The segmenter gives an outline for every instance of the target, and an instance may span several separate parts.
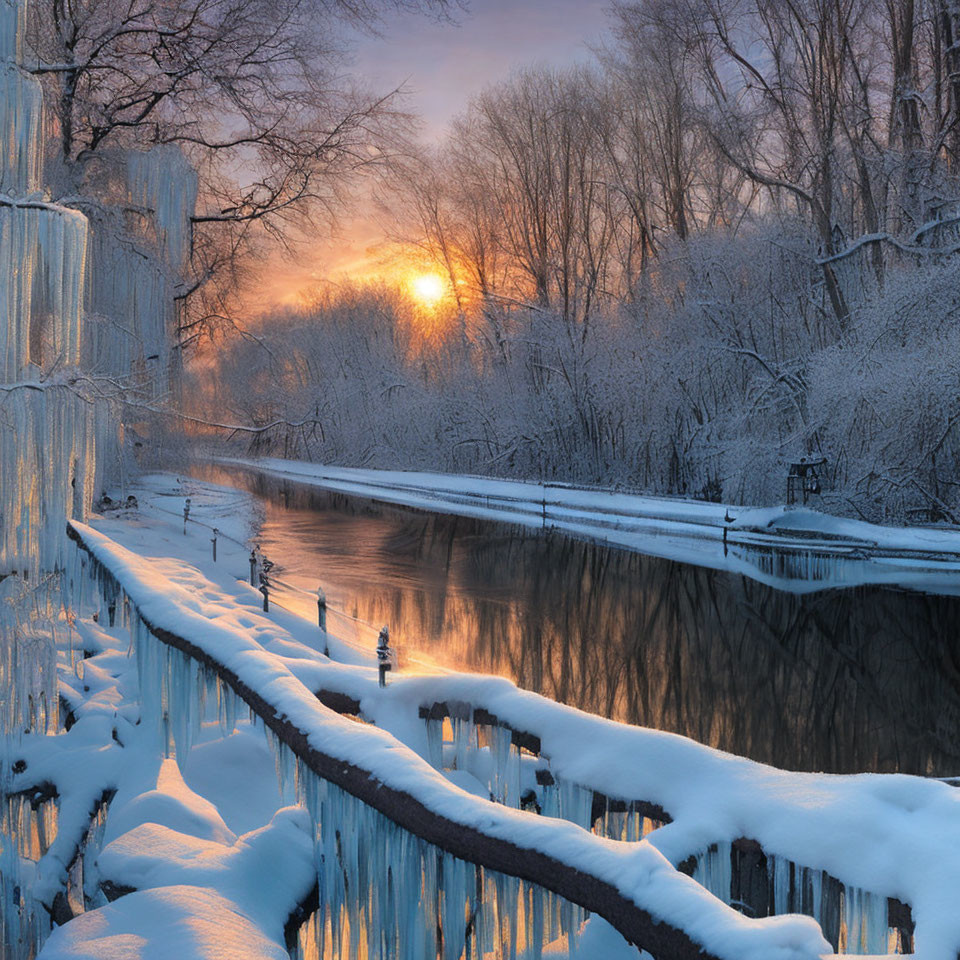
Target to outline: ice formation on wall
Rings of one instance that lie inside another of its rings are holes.
[[[24,733],[43,736],[58,729],[56,634],[66,608],[75,606],[66,581],[68,518],[84,516],[103,484],[104,464],[113,464],[122,448],[122,420],[92,384],[92,375],[112,376],[116,390],[130,377],[156,395],[166,390],[170,336],[174,325],[174,290],[189,251],[189,218],[196,196],[196,179],[180,151],[166,147],[116,158],[124,174],[95,200],[74,202],[94,217],[93,231],[85,213],[51,202],[43,192],[43,102],[41,84],[23,68],[26,0],[0,0],[0,956],[30,958],[50,925],[45,910],[32,900],[31,872],[56,822],[56,801],[38,811],[30,801],[6,795],[10,753]]]
[[[285,803],[302,803],[311,814],[320,906],[300,931],[297,956],[325,960],[359,956],[365,947],[368,957],[387,960],[479,960],[484,957],[539,959],[544,945],[562,939],[573,945],[585,916],[582,908],[538,885],[468,863],[417,837],[347,792],[316,775],[253,714],[250,719],[263,732],[275,758],[281,796]],[[247,706],[217,673],[156,638],[121,596],[116,602],[132,632],[141,696],[141,724],[156,734],[156,745],[183,763],[203,725],[217,720],[226,737],[247,714]]]
[[[65,527],[68,517],[81,515],[93,498],[96,477],[94,437],[97,417],[94,407],[67,385],[52,384],[45,386],[26,386],[0,387],[0,517],[0,573],[18,573],[34,580],[40,571],[54,570],[62,566]]]
[[[15,197],[29,196],[40,190],[41,162],[42,94],[39,82],[32,76],[20,69],[22,53],[22,40],[25,23],[25,7],[19,0],[0,0],[0,194]]]
[[[549,777],[536,777],[542,770],[543,759],[522,751],[513,741],[512,731],[506,727],[474,722],[469,711],[465,716],[425,718],[428,760],[437,770],[466,772],[478,781],[495,801],[515,807],[532,805],[535,789],[541,815],[569,820],[602,836],[627,842],[639,841],[661,825],[632,804],[620,801],[616,809],[610,809],[610,798],[605,798],[604,809],[595,821],[594,791],[551,773]],[[760,905],[772,914],[805,913],[819,921],[827,937],[851,955],[902,952],[898,930],[890,926],[887,898],[837,881],[823,873],[770,854],[765,857],[770,902]],[[722,841],[693,857],[693,878],[725,903],[739,903],[752,915],[752,905],[742,903],[735,892],[732,843]]]
[[[92,494],[93,432],[95,421],[89,404],[63,379],[80,361],[80,335],[86,251],[86,220],[80,213],[42,200],[38,195],[42,150],[42,99],[39,84],[19,65],[24,21],[23,3],[0,0],[0,32],[5,62],[0,63],[0,180],[3,190],[0,207],[0,345],[0,575],[15,572],[24,577],[57,567],[66,518],[81,510]]]
[[[122,444],[118,438],[119,418],[108,414],[78,385],[77,368],[114,380],[114,389],[132,385],[153,399],[169,389],[170,345],[175,325],[175,292],[190,249],[190,218],[197,194],[197,177],[180,149],[170,145],[108,157],[111,170],[103,202],[79,202],[90,216],[47,201],[40,192],[43,156],[42,92],[38,81],[22,68],[25,0],[0,0],[0,278],[0,491],[0,575],[13,572],[23,575],[57,568],[66,518],[81,515],[101,485],[102,464],[114,461]]]
[[[91,211],[90,278],[88,304],[90,319],[86,329],[85,364],[99,375],[125,380],[133,375],[143,382],[153,381],[152,394],[162,393],[166,385],[167,336],[173,325],[174,305],[172,284],[166,272],[118,229],[117,218],[108,212]]]
[[[40,202],[0,201],[0,272],[9,279],[0,291],[0,383],[8,384],[33,381],[54,370],[76,366],[80,359],[80,336],[83,282],[86,252],[86,219],[75,211]]]
[[[0,82],[0,130],[3,134],[0,185],[0,193],[13,196],[31,195],[40,189],[40,149],[42,114],[42,94],[39,81],[18,69],[9,61],[0,65],[3,76]],[[15,10],[7,0],[0,3],[0,49],[13,46],[7,32],[18,18]]]
[[[173,145],[161,145],[146,151],[130,151],[109,160],[124,171],[123,186],[115,185],[111,202],[90,208],[91,243],[88,276],[88,324],[85,364],[102,375],[133,381],[152,398],[162,396],[170,386],[171,353],[176,321],[176,292],[190,251],[190,220],[197,196],[197,175],[183,153]]]
[[[50,642],[50,635],[44,615],[54,616],[55,597],[48,591],[33,591],[32,597],[20,597],[28,602],[15,605],[5,602],[0,607],[0,691],[6,691],[0,699],[0,732],[29,730],[42,735],[53,732],[58,724],[58,698],[55,647]],[[6,771],[0,771],[0,794],[4,786],[3,775]],[[21,592],[27,593],[28,588],[21,585]]]
[[[902,952],[898,931],[890,926],[887,898],[834,880],[822,871],[794,864],[784,858],[771,855],[767,857],[767,872],[771,897],[770,912],[777,915],[803,913],[813,917],[820,923],[825,935],[846,955],[877,955]],[[716,896],[728,903],[734,902],[733,885],[732,844],[727,842],[714,845],[696,856],[693,878]]]
[[[67,517],[82,515],[93,496],[95,480],[95,433],[103,418],[77,387],[87,246],[87,219],[76,211],[48,202],[40,192],[43,155],[41,87],[21,66],[25,6],[18,0],[0,0],[0,954],[28,957],[50,922],[44,913],[29,895],[31,871],[55,831],[56,807],[52,800],[39,807],[28,798],[5,795],[10,766],[7,748],[25,733],[44,735],[57,728],[58,704],[54,630],[49,619],[59,616],[61,599],[52,573],[63,567]]]
[[[190,235],[190,222],[197,196],[197,178],[194,169],[178,147],[171,145],[162,145],[145,152],[131,152],[127,159],[127,179],[130,202],[147,213],[155,223],[158,247],[163,261],[172,270],[178,272],[182,269],[189,251]]]

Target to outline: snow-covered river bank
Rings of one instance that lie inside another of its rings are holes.
[[[138,487],[139,506],[76,525],[65,572],[75,615],[56,626],[65,730],[56,736],[25,735],[8,758],[7,794],[19,798],[21,859],[17,872],[0,871],[5,908],[25,889],[49,906],[58,922],[42,953],[43,960],[101,957],[256,958],[338,958],[366,941],[404,945],[400,957],[434,956],[443,929],[443,956],[465,956],[623,960],[641,956],[595,915],[576,946],[581,903],[628,931],[679,930],[716,957],[809,960],[829,951],[819,932],[848,953],[912,952],[933,959],[952,957],[960,939],[952,904],[960,882],[954,858],[939,856],[944,845],[956,845],[958,790],[928,778],[876,775],[841,777],[789,773],[653,729],[616,724],[518,689],[502,677],[402,669],[385,690],[378,689],[372,648],[273,604],[267,614],[249,582],[247,538],[269,506],[242,491],[159,475]],[[364,549],[341,525],[342,550]],[[390,877],[397,870],[410,873],[399,892]],[[319,881],[319,909],[309,889]]]
[[[740,574],[619,549],[515,523],[407,509],[233,467],[204,473],[208,478],[237,485],[256,495],[263,518],[259,538],[279,577],[299,591],[279,590],[278,601],[312,618],[316,611],[313,593],[321,583],[330,601],[332,626],[370,648],[379,625],[388,622],[395,642],[418,661],[509,676],[522,687],[609,717],[680,733],[735,753],[788,768],[840,772],[875,770],[951,775],[959,769],[960,704],[944,660],[960,622],[960,599],[880,586],[831,587],[799,592],[777,589]],[[355,614],[374,626],[361,626],[333,611]]]
[[[136,930],[148,945],[161,942],[165,924],[184,958],[217,956],[210,935],[218,922],[235,956],[279,956],[282,920],[309,888],[310,822],[330,824],[335,799],[337,838],[317,839],[315,857],[322,882],[324,858],[342,863],[350,892],[359,877],[374,890],[386,871],[349,866],[341,835],[359,856],[385,856],[383,866],[409,864],[410,851],[394,861],[395,834],[384,833],[385,846],[367,850],[362,842],[381,822],[367,817],[354,832],[351,804],[326,792],[320,820],[308,774],[268,735],[277,758],[280,793],[264,789],[271,778],[262,761],[262,723],[247,724],[233,692],[143,631],[179,634],[272,705],[264,716],[304,731],[311,746],[373,770],[379,783],[406,791],[427,809],[603,878],[667,923],[676,923],[721,957],[815,957],[826,950],[814,924],[797,917],[753,923],[723,905],[743,878],[739,836],[763,849],[776,912],[811,911],[852,954],[907,947],[916,920],[918,956],[944,957],[958,937],[941,900],[957,885],[953,860],[936,857],[942,843],[952,843],[956,790],[936,782],[905,777],[821,777],[786,773],[651,730],[615,725],[519,691],[498,678],[463,675],[402,676],[381,692],[370,667],[335,662],[358,653],[280,609],[261,615],[258,594],[245,583],[244,528],[244,496],[157,477],[140,490],[141,510],[76,528],[88,557],[85,575],[74,557],[68,574],[75,582],[96,572],[99,589],[81,605],[99,607],[99,623],[76,622],[87,658],[75,661],[73,641],[62,650],[62,690],[74,716],[70,734],[26,747],[15,784],[47,776],[75,821],[93,784],[117,791],[85,862],[82,886],[90,905],[49,940],[44,958],[88,957],[118,946]],[[350,927],[410,936],[434,889],[429,879],[411,915],[350,913]],[[582,960],[619,956],[612,931],[591,921],[577,955]],[[312,697],[319,688],[355,698],[366,725],[335,717]],[[473,889],[473,880],[444,859],[443,903]],[[51,881],[68,865],[60,836],[37,872]],[[538,922],[516,916],[509,937],[529,948]],[[298,780],[310,814],[277,810]],[[449,731],[422,712],[439,701],[458,718]],[[694,851],[693,878],[717,893],[719,901],[672,869]],[[597,795],[628,798],[626,819],[604,800],[606,812],[596,821]],[[158,733],[178,764],[160,762],[153,741]],[[263,895],[264,872],[280,869],[284,881]],[[513,892],[490,888],[500,917]],[[218,561],[213,564],[208,530],[221,530]],[[510,731],[525,730],[526,754],[511,746]],[[178,515],[188,494],[193,515],[184,532]],[[112,905],[93,910],[106,889],[121,897]],[[564,818],[556,820],[508,809],[520,805]],[[630,803],[649,803],[638,825]],[[457,926],[456,914],[442,914],[445,932]],[[237,802],[248,782],[256,802]],[[912,921],[901,917],[904,902],[912,908]],[[264,817],[265,826],[240,835]],[[319,651],[329,645],[334,663]]]
[[[831,516],[805,508],[759,508],[644,495],[560,484],[441,474],[350,468],[268,458],[253,460],[220,458],[217,463],[340,493],[445,514],[510,523],[536,529],[557,531],[578,539],[602,543],[658,557],[740,574],[782,590],[804,594],[831,587],[882,584],[919,589],[925,592],[960,593],[960,528],[938,526],[890,527]]]

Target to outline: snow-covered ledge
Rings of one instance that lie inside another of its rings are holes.
[[[624,936],[660,958],[713,957],[722,960],[809,960],[831,951],[816,922],[796,915],[750,920],[726,905],[679,871],[649,842],[621,843],[602,839],[574,824],[510,809],[462,791],[386,730],[345,719],[323,706],[281,659],[228,623],[207,616],[195,593],[163,576],[155,566],[84,524],[72,523],[68,532],[130,599],[136,616],[150,634],[210,669],[241,698],[312,773],[364,802],[404,829],[456,857],[540,885],[609,920]]]

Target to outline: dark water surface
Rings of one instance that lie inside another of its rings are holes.
[[[336,494],[232,468],[202,468],[196,476],[250,490],[265,502],[261,546],[281,577],[311,590],[322,582],[331,603],[373,623],[389,623],[392,638],[407,652],[420,652],[449,667],[506,675],[523,687],[612,718],[684,734],[704,743],[785,768],[834,772],[895,771],[933,775],[960,775],[960,598],[874,587],[831,589],[803,596],[782,592],[746,578],[506,524],[421,512]]]

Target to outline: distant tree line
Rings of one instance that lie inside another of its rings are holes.
[[[255,435],[256,451],[339,462],[616,483],[657,492],[744,502],[780,502],[788,463],[803,456],[826,456],[825,508],[871,519],[905,516],[960,520],[960,177],[960,5],[954,0],[644,0],[613,3],[611,40],[586,67],[527,70],[476,97],[443,144],[401,165],[383,201],[398,243],[447,279],[448,298],[432,311],[387,288],[341,288],[304,311],[263,320],[256,335],[223,351],[218,401],[252,422],[294,421]]]

